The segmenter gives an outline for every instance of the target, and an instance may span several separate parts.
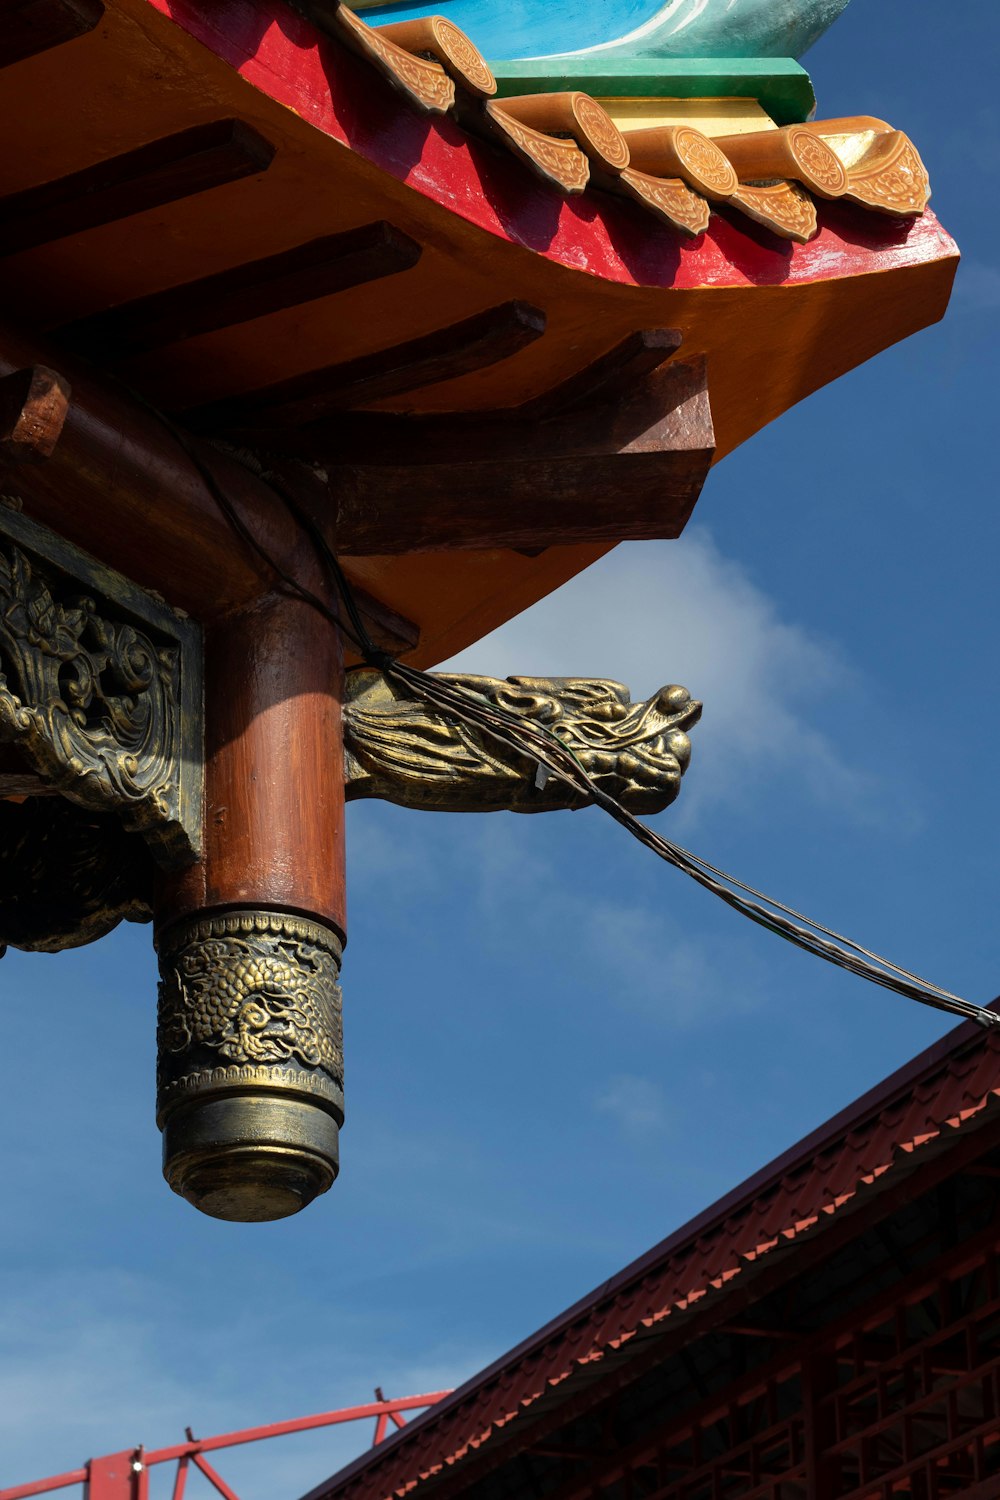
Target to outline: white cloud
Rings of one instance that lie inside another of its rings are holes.
[[[663,1095],[660,1086],[650,1079],[633,1074],[621,1073],[611,1077],[605,1087],[595,1098],[595,1107],[599,1112],[609,1115],[629,1134],[644,1135],[660,1131],[666,1124]]]
[[[454,1388],[496,1352],[455,1348],[445,1338],[421,1360],[404,1360],[392,1353],[393,1330],[383,1330],[374,1349],[370,1322],[345,1307],[340,1318],[343,1340],[325,1359],[313,1348],[298,1351],[287,1326],[294,1304],[279,1318],[265,1309],[229,1324],[221,1338],[207,1317],[202,1334],[192,1336],[189,1320],[178,1337],[167,1288],[154,1280],[111,1270],[18,1277],[0,1300],[0,1486],[23,1483],[82,1466],[88,1459],[143,1443],[148,1451],[183,1441],[187,1423],[201,1436],[372,1401],[372,1379],[382,1380],[388,1395],[402,1395]],[[213,1453],[208,1460],[244,1500],[270,1500],[277,1494],[294,1499],[367,1449],[375,1424],[367,1421]],[[168,1500],[177,1468],[173,1461],[151,1469],[151,1500]],[[192,1468],[187,1492],[196,1500],[216,1492]],[[76,1500],[81,1491],[69,1489],[68,1500]],[[248,1371],[256,1393],[248,1396]]]
[[[607,1007],[668,1031],[685,1031],[716,1023],[721,1007],[729,1017],[757,1010],[767,997],[766,974],[748,948],[742,924],[730,924],[730,935],[704,938],[686,928],[669,910],[670,881],[682,878],[661,865],[655,905],[609,889],[600,862],[584,865],[568,880],[557,855],[547,858],[525,845],[513,820],[491,817],[482,819],[476,836],[461,845],[459,878],[478,911],[477,932],[481,940],[506,954],[514,931],[523,955],[533,951],[570,953],[591,972],[604,976]],[[627,955],[627,982],[623,982],[623,955]]]
[[[881,816],[881,787],[875,777],[848,763],[840,748],[808,719],[809,703],[847,693],[855,680],[836,646],[781,618],[775,605],[740,565],[722,556],[707,530],[691,528],[679,542],[623,546],[524,614],[447,663],[445,667],[497,675],[574,675],[617,678],[628,683],[635,696],[646,696],[666,681],[680,681],[705,703],[704,720],[692,731],[693,762],[673,818],[688,822],[710,805],[753,802],[764,788],[796,786],[810,798],[865,821]]]

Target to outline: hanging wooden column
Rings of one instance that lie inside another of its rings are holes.
[[[268,1220],[297,1212],[334,1182],[344,1099],[339,973],[344,933],[344,795],[382,797],[416,808],[536,812],[580,804],[579,794],[554,776],[550,787],[530,750],[501,744],[372,668],[353,671],[345,687],[338,595],[327,549],[360,558],[386,553],[677,534],[694,502],[715,448],[702,361],[664,367],[678,340],[668,329],[637,333],[526,409],[491,421],[353,414],[360,437],[324,475],[290,457],[276,471],[197,437],[86,368],[54,363],[15,335],[0,332],[0,465],[17,491],[17,507],[0,525],[0,670],[19,669],[18,692],[0,696],[0,774],[34,803],[53,791],[93,813],[83,827],[74,811],[15,813],[19,872],[44,871],[45,890],[26,917],[21,889],[0,890],[0,941],[53,949],[98,936],[124,917],[153,916],[160,968],[157,1103],[168,1183],[203,1212],[226,1220]],[[677,796],[700,706],[677,684],[636,702],[623,684],[606,680],[445,678],[513,722],[554,733],[605,792],[638,811],[660,810]],[[76,879],[58,923],[47,907],[52,871],[69,838],[99,876],[95,897],[80,910]],[[374,644],[399,655],[417,645],[415,627],[359,591],[355,601]],[[626,399],[613,386],[624,369],[634,376]],[[69,653],[75,669],[65,683],[56,665]]]
[[[0,535],[0,581],[16,605],[79,635],[80,676],[100,684],[94,699],[94,734],[60,760],[60,733],[43,736],[32,727],[42,705],[34,704],[14,748],[26,745],[51,789],[95,812],[84,830],[90,865],[113,873],[122,865],[121,837],[138,838],[139,868],[157,867],[151,890],[127,906],[84,913],[58,932],[32,931],[22,946],[57,947],[97,935],[95,926],[152,909],[161,971],[157,1114],[164,1137],[164,1171],[172,1187],[208,1214],[241,1221],[277,1218],[300,1209],[335,1180],[343,1100],[339,967],[344,936],[344,761],[341,722],[343,663],[335,593],[311,542],[278,496],[243,466],[212,448],[201,451],[161,419],[71,365],[58,375],[11,335],[0,350],[0,465],[7,461],[2,491],[16,487],[24,513],[3,521],[13,553]],[[127,800],[122,782],[132,743],[116,743],[103,729],[112,693],[128,691],[142,713],[139,688],[101,679],[108,640],[121,634],[134,660],[137,623],[145,662],[159,654],[158,695],[142,754],[150,772]],[[100,515],[101,564],[93,563],[76,545],[95,538],[94,515]],[[368,599],[365,619],[388,645],[402,646],[378,626],[379,606]],[[97,598],[96,609],[72,611],[78,587]],[[58,858],[51,822],[45,822],[46,863]],[[192,616],[190,623],[146,591],[151,588]],[[23,671],[22,697],[30,702],[33,655]],[[6,669],[14,662],[14,642],[0,646]],[[290,579],[320,603],[309,603],[281,579]],[[66,716],[53,687],[53,714]],[[15,703],[6,720],[20,731]],[[177,683],[197,683],[183,698]]]
[[[210,627],[206,634],[206,801],[203,857],[191,868],[161,878],[155,901],[156,939],[162,977],[159,1014],[157,1116],[164,1138],[164,1171],[171,1186],[205,1212],[229,1219],[262,1220],[294,1213],[331,1185],[338,1170],[338,1130],[343,1121],[343,1060],[339,970],[344,935],[344,779],[341,727],[342,655],[338,629],[304,601],[274,594]]]

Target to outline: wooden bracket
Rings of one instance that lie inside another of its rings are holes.
[[[334,520],[329,533],[332,546],[344,556],[495,547],[526,549],[562,544],[676,537],[684,529],[716,451],[703,358],[662,366],[622,394],[574,407],[543,422],[456,416],[403,417],[359,412],[327,429]]]

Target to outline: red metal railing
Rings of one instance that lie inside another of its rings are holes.
[[[233,1490],[205,1457],[206,1453],[329,1426],[375,1419],[372,1447],[384,1440],[391,1422],[397,1429],[405,1426],[405,1413],[427,1408],[451,1393],[443,1391],[386,1401],[377,1387],[375,1402],[196,1440],[188,1428],[186,1441],[149,1452],[140,1447],[90,1460],[80,1469],[14,1487],[0,1490],[0,1500],[22,1500],[78,1484],[86,1485],[85,1500],[148,1500],[149,1470],[157,1464],[177,1462],[172,1500],[183,1500],[188,1474],[192,1463],[209,1480],[223,1500],[239,1500]]]

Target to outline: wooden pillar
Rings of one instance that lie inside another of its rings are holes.
[[[57,375],[40,352],[12,332],[0,329],[0,432],[12,432],[0,462],[15,471],[26,514],[81,547],[94,546],[98,532],[102,561],[191,614],[205,632],[205,808],[202,856],[194,866],[157,876],[155,932],[161,972],[157,1115],[164,1137],[164,1171],[173,1188],[210,1215],[241,1220],[277,1218],[299,1210],[335,1180],[343,1099],[339,966],[344,937],[342,659],[339,632],[327,615],[280,586],[287,576],[334,609],[337,597],[321,557],[284,500],[234,457],[184,436],[118,387],[60,355]]]
[[[342,654],[338,629],[313,607],[293,597],[271,594],[206,630],[206,787],[204,852],[197,865],[161,880],[156,902],[156,939],[161,971],[157,1118],[164,1135],[164,1173],[173,1188],[208,1214],[238,1221],[277,1218],[299,1210],[332,1184],[337,1171],[343,1092],[339,967],[344,935],[344,782],[341,728]]]

